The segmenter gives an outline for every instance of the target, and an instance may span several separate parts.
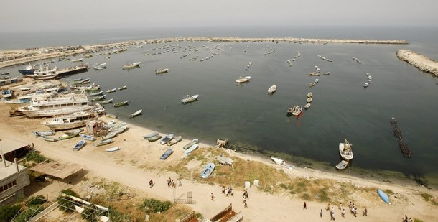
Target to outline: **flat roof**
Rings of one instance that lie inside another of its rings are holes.
[[[13,175],[16,173],[17,173],[16,167],[14,163],[7,161],[6,162],[6,168],[4,165],[2,160],[0,163],[0,180],[4,180],[3,179]],[[26,167],[19,165],[18,164],[20,172],[21,171],[25,169],[26,169]]]
[[[82,170],[82,169],[79,165],[75,164],[67,163],[60,163],[53,161],[49,162],[47,162],[41,163],[31,168],[31,170],[39,173],[51,176],[57,178],[64,179]]]
[[[6,139],[1,139],[0,142],[0,150],[5,154],[12,151],[26,146],[29,145],[29,142],[27,141],[14,138],[8,138]]]

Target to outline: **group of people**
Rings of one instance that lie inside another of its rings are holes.
[[[228,188],[224,186],[222,186],[222,192],[226,197],[235,195],[233,194],[233,190],[232,187],[228,187]]]
[[[336,220],[335,215],[334,207],[329,203],[327,207],[326,206],[326,211],[329,211],[330,215],[330,219],[331,221],[335,221]],[[350,210],[350,212],[354,217],[358,217],[357,216],[358,209],[354,203],[350,201],[348,206]],[[344,218],[345,218],[346,212],[345,208],[344,208],[341,203],[338,207],[338,208],[341,212],[341,216]],[[367,208],[365,207],[362,214],[363,216],[367,216],[368,212]],[[323,215],[322,208],[320,212],[320,216],[322,219],[322,213]]]
[[[245,189],[242,195],[243,197],[243,203],[245,208],[247,208],[248,207],[247,200],[249,197],[248,191]]]
[[[405,214],[405,216],[402,221],[405,222],[412,222],[415,221],[411,218],[408,218]]]
[[[173,179],[169,177],[167,180],[167,183],[168,187],[172,188],[176,188],[176,183]],[[182,186],[181,180],[178,179],[178,186]]]

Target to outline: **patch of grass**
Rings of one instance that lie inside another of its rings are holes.
[[[146,213],[157,213],[166,212],[172,205],[173,204],[169,201],[162,201],[154,199],[145,199],[141,207]]]
[[[35,150],[31,150],[33,151],[28,152],[25,157],[26,163],[26,165],[31,166],[37,164],[35,163],[40,163],[45,161],[49,161],[49,159],[44,156],[39,152]]]
[[[414,222],[422,222],[424,221],[417,218],[414,218]]]
[[[62,211],[67,212],[73,212],[74,204],[70,201],[66,199],[66,198],[62,196],[62,192],[64,194],[70,195],[75,197],[79,197],[79,195],[77,193],[70,189],[64,189],[66,190],[62,190],[60,195],[58,196],[57,201],[60,207],[58,208]]]
[[[11,220],[20,210],[21,207],[19,205],[15,204],[16,205],[10,205],[0,206],[0,222],[7,222]]]
[[[384,190],[385,193],[389,195],[393,195],[395,193],[392,191],[393,190],[388,189]]]
[[[422,193],[420,194],[423,199],[427,202],[431,202],[434,205],[438,205],[438,203],[432,195],[427,193]]]
[[[25,205],[28,206],[28,207],[37,205],[41,205],[47,202],[46,198],[45,197],[41,195],[37,195],[37,196],[32,197],[28,200],[26,201]]]

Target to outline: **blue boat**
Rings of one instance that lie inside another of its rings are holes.
[[[73,150],[78,151],[83,148],[86,144],[86,141],[84,140],[79,141],[74,147]]]
[[[202,179],[203,177],[204,179],[209,177],[214,170],[215,168],[215,164],[213,163],[208,163],[204,168],[201,173],[200,175]]]
[[[390,204],[390,201],[388,195],[383,191],[379,189],[378,188],[377,192],[380,198],[386,203]]]
[[[90,141],[95,141],[96,139],[92,136],[84,134],[80,134],[79,136],[84,139]]]
[[[160,159],[165,160],[172,154],[173,154],[174,150],[173,152],[173,149],[170,148],[165,151],[167,152],[164,152],[160,158]]]

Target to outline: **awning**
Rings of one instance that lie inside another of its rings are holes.
[[[45,162],[37,165],[31,168],[32,171],[60,179],[64,179],[81,171],[82,169],[79,165],[75,164],[65,163],[60,163],[52,161],[53,162]]]

